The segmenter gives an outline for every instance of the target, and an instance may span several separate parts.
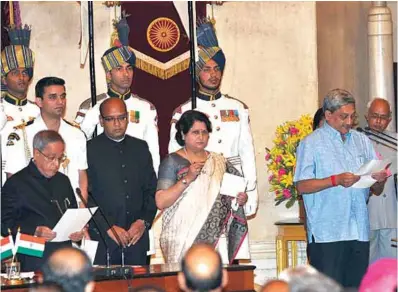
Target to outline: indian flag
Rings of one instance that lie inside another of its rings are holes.
[[[33,236],[24,234],[18,232],[16,238],[15,249],[17,254],[18,253],[37,257],[42,257],[44,252],[45,246],[45,239],[43,238]]]
[[[13,239],[11,235],[8,236],[3,238],[2,237],[0,242],[1,250],[1,260],[5,259],[12,256],[13,254],[13,250],[14,246]]]

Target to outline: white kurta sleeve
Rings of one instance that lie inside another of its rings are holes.
[[[87,139],[91,139],[92,136],[94,132],[95,128],[99,123],[99,117],[100,113],[99,108],[100,103],[97,103],[94,107],[89,109],[86,113],[84,118],[81,124],[80,125],[81,130],[86,134]]]
[[[249,122],[249,113],[247,109],[244,109],[239,111],[241,122],[240,134],[239,141],[239,155],[241,160],[243,173],[245,178],[248,183],[247,188],[248,200],[245,206],[245,212],[247,216],[255,214],[258,204],[257,181],[256,171],[255,156],[255,152],[253,143],[253,139]]]
[[[175,110],[170,124],[170,138],[168,148],[168,152],[169,154],[175,152],[181,148],[181,147],[177,142],[175,138],[176,131],[175,127],[176,123],[180,118],[181,117],[181,113],[180,113]]]
[[[146,122],[146,128],[144,134],[144,139],[148,144],[149,149],[152,156],[154,170],[156,174],[158,173],[159,163],[160,165],[159,143],[158,133],[157,120],[157,113],[156,109],[152,108],[149,110],[148,121],[144,121]]]

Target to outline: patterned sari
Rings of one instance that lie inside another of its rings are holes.
[[[221,235],[225,235],[227,241],[229,262],[231,263],[235,257],[247,233],[247,225],[246,218],[244,214],[243,207],[239,206],[235,212],[231,206],[232,197],[220,194],[220,190],[223,176],[226,171],[236,175],[240,175],[238,171],[231,165],[227,163],[224,157],[215,153],[211,153],[208,158],[200,174],[195,181],[191,183],[183,193],[172,206],[164,210],[162,226],[162,231],[160,237],[160,244],[166,263],[175,263],[180,262],[186,251],[195,243],[207,243],[212,245],[216,248]],[[186,175],[188,171],[189,165],[177,170],[177,181]],[[159,179],[162,180],[162,174],[160,169],[159,174]]]

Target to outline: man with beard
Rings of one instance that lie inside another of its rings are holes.
[[[310,264],[319,271],[332,278],[345,287],[358,287],[368,265],[369,255],[369,220],[366,202],[369,195],[369,188],[358,188],[352,187],[361,177],[354,174],[364,164],[371,160],[378,159],[370,140],[364,134],[351,130],[356,118],[355,98],[347,90],[335,89],[328,93],[323,102],[323,109],[325,116],[324,125],[303,139],[298,146],[296,157],[297,161],[294,181],[299,192],[303,196],[307,217],[307,235],[308,239]],[[376,181],[371,188],[373,193],[380,194],[387,176],[386,170],[371,175]]]
[[[371,193],[368,203],[368,207],[370,224],[370,263],[384,257],[397,258],[397,248],[392,246],[391,238],[397,238],[397,194],[396,185],[394,181],[394,176],[397,172],[397,152],[396,148],[381,139],[377,139],[375,136],[371,136],[376,152],[383,158],[392,158],[393,162],[389,168],[392,172],[390,177],[387,180],[382,193],[379,195]],[[381,132],[392,137],[397,138],[397,133],[387,131],[386,129],[391,121],[391,108],[388,100],[380,98],[376,98],[368,103],[368,111],[365,117],[371,130]],[[382,133],[377,135],[384,137]]]
[[[153,168],[152,160],[148,145],[145,141],[129,136],[126,132],[129,122],[127,109],[123,100],[113,97],[105,100],[100,106],[100,122],[105,132],[90,140],[87,145],[88,172],[90,187],[93,196],[103,210],[112,227],[110,228],[99,215],[95,215],[99,223],[100,230],[90,228],[91,238],[100,241],[94,264],[106,264],[106,248],[100,238],[99,232],[106,231],[107,235],[105,239],[111,256],[111,264],[122,265],[121,247],[125,248],[125,264],[134,265],[143,265],[147,263],[146,253],[149,247],[149,238],[148,231],[151,226],[157,210],[154,197],[156,189],[156,175]]]
[[[40,109],[40,114],[36,119],[29,122],[27,126],[16,132],[21,138],[12,145],[7,145],[5,156],[13,163],[8,163],[5,170],[8,176],[10,176],[25,167],[29,162],[32,155],[32,143],[34,135],[41,130],[53,130],[59,133],[65,141],[65,160],[61,163],[60,171],[69,177],[74,190],[79,187],[84,198],[87,198],[87,176],[86,139],[83,132],[68,122],[62,119],[66,106],[66,99],[65,82],[63,79],[55,77],[46,77],[38,81],[35,88],[36,98],[36,102]],[[76,199],[82,207],[80,199],[76,194]]]
[[[238,100],[221,93],[220,88],[226,60],[223,51],[218,45],[217,39],[215,35],[214,29],[210,23],[203,23],[197,30],[199,50],[199,61],[196,62],[196,77],[198,89],[197,102],[197,108],[195,109],[204,113],[209,117],[213,128],[206,150],[221,153],[243,174],[247,182],[247,202],[244,206],[246,216],[250,216],[256,214],[258,199],[256,181],[256,177],[255,154],[249,120],[249,112],[247,106]],[[191,98],[189,100],[175,109],[173,115],[171,122],[171,126],[169,148],[169,153],[174,152],[181,148],[175,138],[176,131],[175,125],[185,111],[192,109]],[[238,259],[250,259],[248,236],[246,236],[236,257]],[[238,196],[246,196],[243,193]]]
[[[27,45],[16,44],[5,47],[1,54],[1,74],[2,82],[5,86],[6,90],[2,92],[0,107],[0,128],[2,163],[2,185],[6,179],[4,171],[6,165],[5,152],[6,145],[11,145],[21,138],[15,131],[14,127],[25,123],[35,118],[39,115],[39,108],[33,103],[27,99],[28,88],[33,75],[34,59],[34,55]]]

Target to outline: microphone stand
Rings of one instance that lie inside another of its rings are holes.
[[[365,130],[359,127],[356,129],[358,132],[362,132],[370,138],[368,139],[370,139],[385,146],[394,150],[397,151],[397,143],[380,136],[375,133],[374,132]],[[374,138],[370,136],[374,136],[375,138]],[[378,139],[375,139],[376,137]]]
[[[385,136],[388,139],[390,139],[394,141],[397,141],[397,138],[394,137],[382,132],[375,129],[371,129],[370,127],[365,127],[365,131],[368,131],[377,133],[377,134]]]
[[[121,252],[122,264],[120,269],[110,269],[110,272],[107,271],[106,276],[108,277],[112,275],[121,276],[123,277],[128,276],[132,276],[132,269],[130,268],[125,268],[124,261],[124,248],[123,246],[120,238],[114,229],[110,224],[107,218],[96,200],[93,195],[89,192],[88,193],[88,194],[97,206],[99,211],[101,215],[104,219],[107,225],[115,237],[118,243],[121,248]],[[88,209],[91,215],[92,215],[93,221],[97,227],[99,232],[101,236],[101,238],[103,238],[100,231],[99,225],[97,224],[91,211],[88,207],[87,201],[84,199],[79,188],[76,188],[76,191],[79,197],[82,201],[83,203]],[[109,248],[104,239],[103,239],[105,246],[107,250],[107,268],[111,268],[109,263],[110,259]]]

